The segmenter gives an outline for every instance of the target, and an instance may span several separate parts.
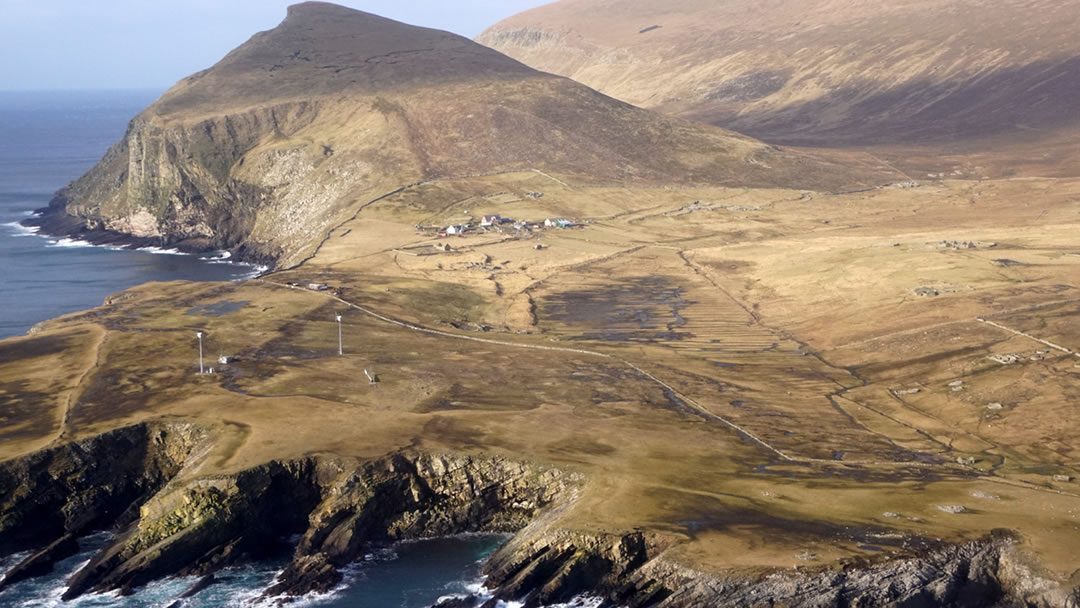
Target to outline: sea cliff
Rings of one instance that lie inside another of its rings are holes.
[[[272,462],[231,474],[200,475],[199,471],[214,442],[212,434],[191,424],[146,422],[0,464],[0,486],[5,497],[0,525],[0,546],[4,553],[34,552],[8,573],[0,588],[50,571],[52,563],[77,551],[79,538],[94,530],[111,529],[117,536],[69,581],[64,598],[115,590],[126,593],[161,578],[177,575],[201,576],[278,551],[288,536],[299,535],[292,560],[264,596],[287,597],[330,590],[342,581],[341,569],[375,547],[392,542],[474,532],[508,532],[516,534],[484,567],[492,598],[464,597],[445,602],[444,606],[492,606],[498,600],[522,601],[529,608],[569,601],[584,594],[602,598],[611,606],[853,606],[1065,606],[1078,597],[1040,571],[1021,551],[1019,540],[1005,531],[963,544],[940,544],[913,558],[806,571],[712,574],[692,570],[666,557],[674,537],[638,530],[623,533],[589,532],[564,528],[560,515],[573,504],[584,478],[574,472],[500,458],[402,452],[367,461],[322,455]]]

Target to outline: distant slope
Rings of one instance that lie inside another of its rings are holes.
[[[944,144],[980,140],[982,151],[991,145],[1071,141],[1080,128],[1080,0],[892,0],[884,3],[859,0],[564,0],[508,18],[481,35],[477,40],[539,69],[567,76],[629,103],[719,125],[778,143],[817,146]]]
[[[288,262],[302,255],[334,224],[364,202],[396,188],[423,179],[533,168],[600,181],[727,184],[737,186],[847,187],[886,180],[878,170],[845,167],[832,160],[775,148],[744,136],[647,111],[619,102],[570,80],[536,71],[498,53],[454,34],[407,25],[326,3],[305,3],[292,7],[281,26],[255,36],[210,69],[184,79],[132,122],[126,135],[92,171],[59,193],[43,221],[47,230],[103,239],[119,234],[193,248],[231,248],[251,258]]]

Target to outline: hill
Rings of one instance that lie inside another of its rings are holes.
[[[1003,173],[1077,174],[1076,136],[1080,133],[1080,119],[1073,101],[1080,92],[1080,40],[1074,34],[1080,9],[1077,0],[904,0],[893,2],[778,0],[772,2],[681,0],[659,3],[642,0],[564,0],[508,18],[481,35],[477,40],[537,68],[568,76],[629,103],[737,130],[771,142],[812,146],[874,146],[919,155],[918,146],[966,156],[957,168],[978,177],[976,168]],[[941,159],[915,165],[932,170]]]
[[[598,182],[665,183],[833,188],[884,181],[878,169],[853,169],[819,156],[778,149],[726,130],[708,128],[627,105],[570,80],[537,71],[457,35],[412,26],[330,4],[312,2],[293,6],[278,28],[257,34],[210,69],[183,80],[132,121],[126,135],[92,171],[59,193],[43,221],[47,231],[74,234],[96,241],[131,237],[157,245],[235,250],[247,258],[286,263],[306,256],[329,228],[355,213],[357,207],[408,184],[426,180],[527,169],[582,176]]]
[[[1079,599],[1076,546],[1080,546],[1080,417],[1075,416],[1080,346],[1080,179],[937,180],[833,191],[884,175],[877,167],[835,161],[624,104],[562,77],[539,73],[459,38],[316,3],[293,9],[287,21],[176,88],[134,121],[128,135],[92,173],[61,193],[46,222],[88,223],[193,246],[237,243],[241,253],[273,257],[280,267],[254,280],[228,283],[155,282],[114,295],[101,307],[37,325],[27,336],[0,342],[0,606],[55,567],[64,600],[99,592],[131,593],[128,603],[182,601],[237,567],[291,550],[292,557],[263,593],[288,599],[341,589],[370,572],[357,560],[395,542],[481,531],[515,535],[484,563],[484,595],[444,599],[439,608],[503,605],[722,606],[1071,606]],[[99,529],[116,533],[94,551],[79,540]],[[318,65],[348,66],[348,76],[331,77]]]

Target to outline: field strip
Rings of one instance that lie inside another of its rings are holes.
[[[430,328],[392,318],[346,300],[331,293],[318,292],[299,286],[292,286],[261,278],[253,281],[303,292],[338,302],[348,307],[359,311],[380,321],[413,331],[450,338],[498,346],[575,354],[607,359],[627,366],[683,401],[706,419],[722,423],[752,442],[779,457],[786,462],[806,464],[851,465],[886,468],[951,469],[969,474],[971,469],[951,463],[938,464],[914,462],[874,461],[842,461],[792,456],[731,421],[714,413],[635,364],[609,354],[591,350],[518,343],[464,335]],[[1015,486],[1073,496],[1069,493],[1011,481]],[[979,478],[994,480],[1003,479],[990,475],[979,474]]]
[[[733,422],[713,413],[696,402],[633,363],[613,356],[609,354],[581,349],[517,343],[463,335],[429,328],[392,318],[328,293],[315,292],[300,286],[291,286],[264,279],[254,279],[257,281],[325,297],[361,312],[383,322],[414,331],[444,337],[500,346],[575,354],[603,358],[620,362],[684,401],[705,418],[720,422],[765,449],[790,462],[834,462],[822,459],[799,459],[789,455]]]
[[[720,422],[769,451],[777,455],[786,461],[794,462],[798,460],[768,443],[735,423],[713,413],[688,397],[680,393],[675,389],[634,364],[624,360],[619,360],[623,363],[664,388],[690,405],[702,415],[708,419]]]
[[[972,319],[957,319],[913,328],[900,330],[872,337],[835,346],[828,350],[837,350],[862,345],[876,341],[885,339],[958,324],[969,323]],[[991,313],[980,316],[976,320],[980,321],[993,317],[1031,311],[1043,308],[1080,302],[1080,298],[1047,302]]]
[[[86,389],[84,385],[97,369],[101,366],[109,336],[108,331],[101,327],[101,334],[94,347],[92,364],[85,369],[68,393],[65,403],[57,435],[49,445],[61,444],[68,434],[72,415],[76,404]]]
[[[1015,330],[979,316],[976,320],[980,322],[1014,334],[1023,337],[1027,338],[1059,351],[1069,354],[1077,354],[1072,350],[1067,348],[1018,330]]]
[[[342,298],[332,294],[312,291],[303,287],[286,285],[281,283],[264,279],[253,279],[257,281],[267,283],[277,286],[322,296],[328,299],[336,301],[344,305],[357,310],[378,320],[417,332],[493,345],[539,350],[571,353],[611,359],[616,359],[611,355],[582,349],[526,344],[475,337],[425,327],[386,316],[367,308],[347,301]]]

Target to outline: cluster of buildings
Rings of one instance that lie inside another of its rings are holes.
[[[447,226],[416,226],[417,230],[421,232],[433,232],[441,236],[456,236],[470,233],[496,231],[512,233],[519,232],[533,232],[555,228],[569,228],[581,225],[573,221],[565,218],[549,218],[541,222],[531,222],[502,217],[495,214],[493,215],[483,215],[478,225],[470,224],[454,224]]]

